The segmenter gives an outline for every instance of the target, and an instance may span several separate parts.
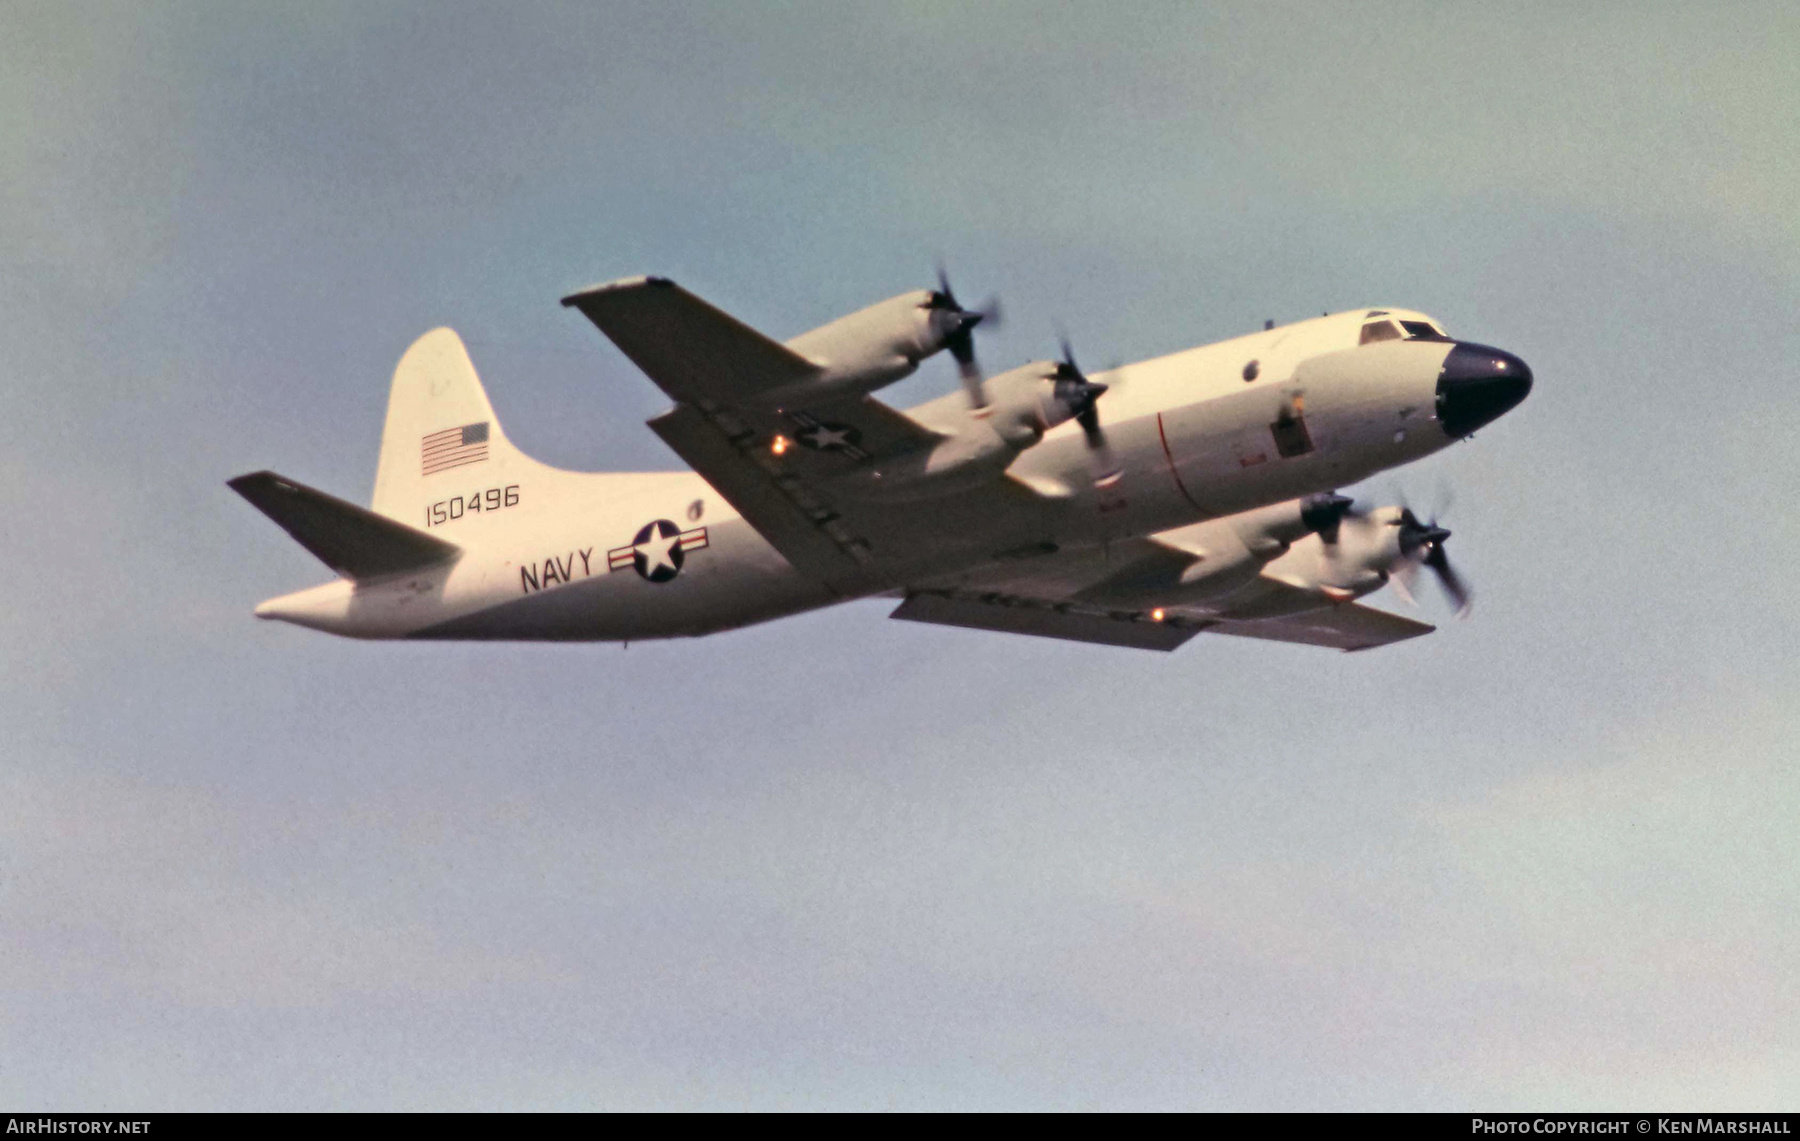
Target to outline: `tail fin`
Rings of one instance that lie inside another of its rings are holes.
[[[447,560],[461,549],[410,527],[267,471],[238,476],[227,484],[283,528],[303,546],[342,576],[355,580],[419,568]]]
[[[412,526],[425,517],[431,501],[444,499],[448,485],[470,482],[460,477],[473,477],[485,485],[513,474],[526,460],[505,438],[460,337],[450,328],[439,328],[417,339],[404,354],[394,374],[372,502],[374,512]]]

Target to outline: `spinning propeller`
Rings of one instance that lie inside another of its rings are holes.
[[[1398,542],[1400,557],[1389,569],[1389,580],[1396,593],[1410,605],[1418,605],[1413,589],[1419,567],[1427,567],[1433,571],[1453,605],[1458,618],[1466,617],[1471,607],[1472,593],[1450,563],[1444,545],[1452,533],[1438,524],[1438,517],[1450,505],[1447,492],[1441,505],[1428,522],[1421,522],[1411,508],[1401,500]],[[1348,497],[1332,492],[1308,496],[1301,504],[1301,521],[1327,545],[1334,546],[1339,542],[1342,523],[1347,518],[1366,519],[1373,509],[1358,504]]]
[[[1095,486],[1106,487],[1116,482],[1122,474],[1108,446],[1098,418],[1097,399],[1110,389],[1108,385],[1088,380],[1076,364],[1068,337],[1061,336],[1062,359],[1057,364],[1053,380],[1054,398],[1066,407],[1082,429],[1095,466]]]
[[[965,309],[957,302],[945,271],[941,265],[938,269],[939,288],[931,293],[924,307],[931,310],[944,312],[951,319],[951,327],[943,343],[955,360],[973,410],[979,411],[987,407],[988,403],[983,385],[983,376],[975,357],[972,333],[975,327],[986,320],[992,329],[1000,324],[1000,308],[997,298],[991,298],[981,308],[973,310]]]
[[[1410,507],[1402,505],[1399,541],[1402,558],[1391,573],[1391,582],[1402,598],[1416,606],[1416,600],[1411,589],[1420,565],[1429,568],[1434,572],[1455,610],[1457,618],[1466,617],[1472,604],[1471,592],[1449,562],[1444,544],[1452,532],[1438,525],[1436,512],[1428,522],[1421,523]]]

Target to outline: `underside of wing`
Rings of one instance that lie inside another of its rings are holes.
[[[714,487],[792,564],[842,594],[861,594],[877,586],[890,586],[935,563],[999,556],[1019,540],[1006,529],[1006,521],[1028,518],[1035,492],[1003,476],[973,491],[944,497],[891,501],[869,495],[885,462],[934,446],[943,438],[866,396],[808,413],[778,413],[683,404],[650,422],[651,428]]]
[[[562,299],[562,305],[578,308],[671,398],[683,402],[708,402],[730,405],[749,403],[762,393],[805,381],[819,366],[662,277],[639,277],[590,287]]]
[[[1067,606],[1012,596],[978,595],[947,591],[909,592],[903,604],[890,614],[892,618],[996,632],[1022,634],[1130,648],[1172,651],[1202,631],[1199,625],[1153,621],[1148,615],[1125,612],[1113,613]]]
[[[1251,621],[1220,620],[1206,626],[1206,632],[1333,648],[1345,651],[1370,649],[1430,633],[1436,627],[1385,611],[1355,603],[1348,603],[1291,616]]]
[[[1031,589],[1027,576],[1014,576],[1012,588],[1001,590],[927,586],[909,590],[902,605],[890,617],[1005,633],[1016,633],[1127,647],[1171,651],[1204,632],[1353,651],[1374,648],[1432,632],[1433,626],[1356,603],[1337,604],[1279,617],[1255,619],[1220,617],[1174,607],[1137,609],[1127,606],[1110,606],[1061,591],[1016,592]],[[1034,572],[1046,587],[1058,577],[1054,568],[1046,567]]]
[[[1350,601],[1332,602],[1331,588],[1270,575],[1239,541],[1235,553],[1224,541],[1238,538],[1227,519],[1162,534],[994,563],[973,573],[910,580],[906,604],[893,616],[987,629],[1170,650],[1203,632],[1351,651],[1375,648],[1433,632],[1431,625]],[[1111,636],[1087,636],[1086,631],[1111,632]]]

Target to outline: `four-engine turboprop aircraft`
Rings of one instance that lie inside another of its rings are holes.
[[[1443,555],[1448,532],[1398,506],[1362,511],[1330,490],[1441,450],[1517,406],[1533,384],[1526,364],[1505,351],[1453,340],[1427,315],[1388,307],[1341,312],[1086,376],[1068,353],[985,379],[976,364],[971,333],[988,313],[961,308],[948,286],[900,295],[784,343],[769,339],[667,280],[648,276],[593,287],[567,297],[676,403],[649,424],[693,471],[577,474],[534,462],[507,441],[457,334],[438,328],[409,347],[394,375],[371,510],[264,471],[229,484],[340,575],[335,582],[263,602],[255,614],[358,638],[624,641],[712,633],[869,595],[901,599],[894,618],[1169,651],[1204,630],[1347,649],[1370,648],[1434,629],[1354,600],[1429,566],[1460,608],[1468,596]],[[870,396],[943,348],[956,359],[965,388],[901,413]]]

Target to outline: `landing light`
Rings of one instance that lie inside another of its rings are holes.
[[[785,436],[777,435],[772,442],[771,449],[774,455],[780,456],[789,448],[790,442]]]
[[[1156,608],[1151,611],[1151,616],[1152,621],[1160,623],[1164,621],[1165,617],[1165,611],[1161,608]]]

